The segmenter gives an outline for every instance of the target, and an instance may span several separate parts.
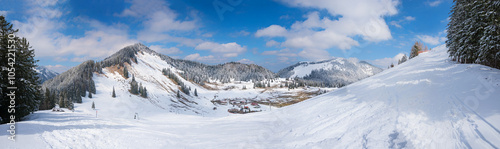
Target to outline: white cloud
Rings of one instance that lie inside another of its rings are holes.
[[[142,21],[145,29],[138,31],[137,36],[138,39],[143,41],[150,42],[174,42],[179,43],[183,45],[193,47],[202,42],[202,39],[195,39],[173,36],[170,35],[171,32],[179,32],[188,33],[199,28],[198,21],[199,20],[195,12],[190,13],[190,16],[186,18],[180,19],[178,14],[169,8],[169,4],[164,1],[160,0],[143,1],[139,0],[130,0],[131,6],[116,16],[127,17],[133,17]],[[211,36],[210,33],[206,35]]]
[[[214,53],[223,54],[223,57],[235,57],[242,53],[246,51],[246,47],[242,47],[242,46],[234,42],[222,44],[211,42],[204,42],[195,47],[196,50],[209,50]]]
[[[33,3],[29,12],[30,15],[26,21],[21,22],[17,20],[12,21],[14,28],[20,28],[19,35],[27,38],[34,49],[37,57],[53,57],[57,61],[68,61],[69,59],[63,57],[70,57],[75,56],[79,58],[72,58],[71,61],[82,61],[83,58],[100,58],[108,56],[127,45],[133,44],[138,41],[130,39],[127,33],[128,26],[121,24],[113,24],[108,26],[94,20],[76,19],[77,23],[88,24],[91,28],[85,31],[82,37],[74,37],[65,35],[61,32],[67,27],[67,23],[59,20],[63,13],[60,10],[57,1],[36,1],[39,3]]]
[[[425,43],[432,45],[437,45],[446,41],[446,37],[435,36],[423,35],[417,35],[417,38]]]
[[[414,21],[415,19],[416,18],[411,16],[407,16],[406,15],[405,20],[410,21]]]
[[[281,45],[287,48],[302,49],[300,56],[308,59],[317,60],[330,58],[329,53],[325,50],[336,47],[343,50],[349,49],[353,46],[358,46],[359,42],[353,39],[355,37],[360,37],[364,40],[372,42],[387,40],[392,38],[390,31],[383,17],[397,14],[396,6],[398,5],[398,0],[380,0],[376,1],[370,0],[356,0],[352,1],[338,0],[281,0],[282,3],[293,7],[312,8],[318,10],[327,10],[331,16],[337,16],[341,18],[333,19],[330,16],[320,17],[319,12],[313,12],[306,15],[306,20],[296,22],[287,29],[284,26],[274,25],[258,30],[255,34],[256,37],[285,37],[285,41]]]
[[[115,14],[118,16],[123,17],[129,16],[138,18],[142,17],[146,17],[151,14],[156,12],[161,11],[169,13],[174,13],[168,8],[168,4],[164,1],[160,0],[150,0],[146,2],[139,0],[132,0],[127,2],[131,2],[131,6],[119,14]]]
[[[405,55],[404,53],[400,53],[395,56],[391,58],[385,58],[373,60],[368,60],[369,63],[379,66],[379,67],[384,69],[391,65],[391,64],[398,65],[398,61]]]
[[[202,62],[211,63],[219,63],[225,60],[225,59],[218,58],[212,55],[205,56],[201,56],[199,53],[195,53],[190,55],[189,55],[184,58],[186,60],[198,61]]]
[[[434,7],[435,7],[442,3],[442,0],[435,0],[437,1],[427,2],[427,3],[429,6]]]
[[[175,54],[179,54],[183,52],[179,49],[180,48],[174,47],[166,48],[160,45],[152,45],[150,46],[149,47],[149,48],[157,52],[168,55]]]
[[[236,62],[238,62],[248,64],[252,64],[255,62],[248,59],[242,59]]]
[[[7,16],[8,12],[9,11],[4,11],[0,10],[0,15],[1,15],[5,17]]]
[[[391,21],[389,24],[399,28],[402,28],[401,23],[413,21],[415,20],[415,17],[410,16],[406,16],[405,18],[395,21]]]
[[[204,37],[212,37],[213,35],[213,33],[205,33],[201,35]]]
[[[287,32],[287,31],[284,27],[277,25],[272,25],[268,27],[263,29],[258,30],[255,35],[257,37],[267,36],[272,37],[276,37],[285,36]]]
[[[266,42],[266,46],[269,47],[273,47],[281,45],[280,44],[280,43],[274,40],[269,40],[271,41]]]
[[[251,33],[244,30],[243,30],[239,32],[239,35],[246,36],[247,36]]]
[[[72,67],[60,65],[46,65],[45,67],[50,70],[54,71],[58,73],[61,73],[66,71],[70,69]]]
[[[274,55],[284,57],[294,57],[299,56],[292,51],[288,49],[283,49],[278,51],[277,50],[271,51],[265,51],[261,54],[264,55]]]

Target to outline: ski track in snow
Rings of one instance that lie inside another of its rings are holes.
[[[94,99],[85,98],[83,104],[76,104],[76,112],[55,113],[48,111],[40,111],[29,116],[28,120],[17,123],[17,139],[15,143],[8,140],[5,133],[0,134],[0,144],[7,148],[309,148],[500,148],[500,105],[499,94],[500,70],[479,65],[457,64],[448,60],[445,46],[440,46],[400,65],[363,80],[331,92],[284,108],[250,114],[206,117],[158,110],[158,105],[167,106],[171,104],[161,100],[151,101],[144,99],[123,97],[118,99],[108,99],[100,96],[107,96],[110,90],[99,90]],[[118,82],[108,82],[102,77],[97,77],[96,87],[100,88],[114,86],[119,96],[124,94],[126,88]],[[141,113],[140,120],[131,119],[130,114],[134,108]],[[96,118],[95,113],[90,107],[92,101],[96,102],[96,107],[101,114]],[[164,97],[164,95],[155,93],[152,87],[152,96]],[[0,125],[0,130],[7,130],[9,125]],[[146,79],[138,76],[137,80],[147,83]],[[207,90],[198,89],[201,94]],[[107,77],[119,77],[111,75]],[[202,105],[206,103],[198,101]]]

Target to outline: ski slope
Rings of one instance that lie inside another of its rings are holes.
[[[29,116],[27,121],[17,123],[17,142],[11,142],[5,133],[0,133],[0,144],[7,148],[308,148],[482,148],[500,148],[500,70],[480,65],[470,64],[458,64],[449,61],[445,46],[443,45],[395,67],[368,78],[336,90],[284,108],[249,114],[218,117],[205,117],[197,115],[178,114],[156,111],[142,112],[149,114],[140,115],[138,120],[128,116],[123,116],[125,112],[111,113],[115,111],[130,111],[122,106],[113,106],[114,99],[102,99],[102,104],[96,104],[97,109],[104,112],[106,108],[114,109],[105,114],[96,116],[94,110],[90,109],[92,101],[99,99],[84,99],[84,104],[76,104],[76,112],[57,113],[46,111],[40,111]],[[136,110],[146,110],[155,106],[144,107],[140,105]],[[0,130],[8,130],[8,125],[0,125]],[[125,99],[124,103],[132,104]]]

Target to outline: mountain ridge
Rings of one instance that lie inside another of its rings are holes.
[[[376,74],[383,71],[382,69],[372,65],[365,61],[359,61],[356,59],[332,58],[332,59],[320,61],[312,62],[299,62],[295,64],[288,67],[282,69],[277,73],[279,77],[288,78],[297,78],[309,81],[319,82],[323,82],[327,86],[341,87]]]

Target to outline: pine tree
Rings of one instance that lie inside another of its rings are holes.
[[[88,98],[92,98],[92,94],[93,93],[89,92]]]
[[[60,92],[59,96],[59,100],[58,105],[59,103],[60,108],[64,108],[65,104],[64,100],[64,96],[63,92]]]
[[[43,100],[39,108],[39,110],[45,110],[50,109],[50,102],[51,98],[50,91],[48,88],[45,88],[45,92]]]
[[[135,77],[136,76],[132,75],[132,81],[130,83],[131,87],[130,92],[135,95],[139,94],[139,90],[138,92],[139,89],[138,84],[135,79]]]
[[[127,67],[124,67],[123,74],[126,80],[127,78],[128,80],[129,76]]]
[[[401,61],[400,59],[401,64],[407,61],[407,57],[405,53],[404,55],[401,59]]]
[[[115,98],[116,97],[115,90],[113,86],[112,97]]]
[[[95,104],[96,103],[92,102],[92,109],[95,110]]]
[[[31,113],[39,108],[43,95],[41,91],[39,79],[35,70],[37,60],[34,59],[35,55],[34,51],[27,40],[19,37],[9,38],[9,35],[16,35],[17,30],[13,29],[13,25],[6,21],[4,16],[0,16],[0,68],[2,72],[0,75],[0,110],[5,112],[0,112],[0,116],[4,123],[10,121],[10,117],[11,115],[15,116],[15,120],[18,121],[23,117]],[[5,88],[8,87],[16,87],[15,113],[8,113],[10,102],[10,97],[6,94],[11,91]],[[7,76],[7,71],[4,71],[9,68],[15,68],[15,80],[9,80]],[[15,53],[15,64],[7,58],[14,58],[6,53]],[[14,49],[14,51],[9,51],[9,49]],[[9,81],[12,81],[16,83],[10,83]],[[9,40],[14,41],[16,42],[9,42]]]
[[[446,45],[448,48],[448,52],[453,60],[462,63],[478,63],[487,65],[496,68],[500,68],[500,12],[498,8],[500,8],[500,2],[491,0],[477,0],[475,1],[455,1],[451,11],[450,20],[448,24]]]
[[[198,96],[197,89],[194,90],[194,95],[197,96]]]
[[[177,98],[180,98],[180,93],[178,89],[177,94]]]

